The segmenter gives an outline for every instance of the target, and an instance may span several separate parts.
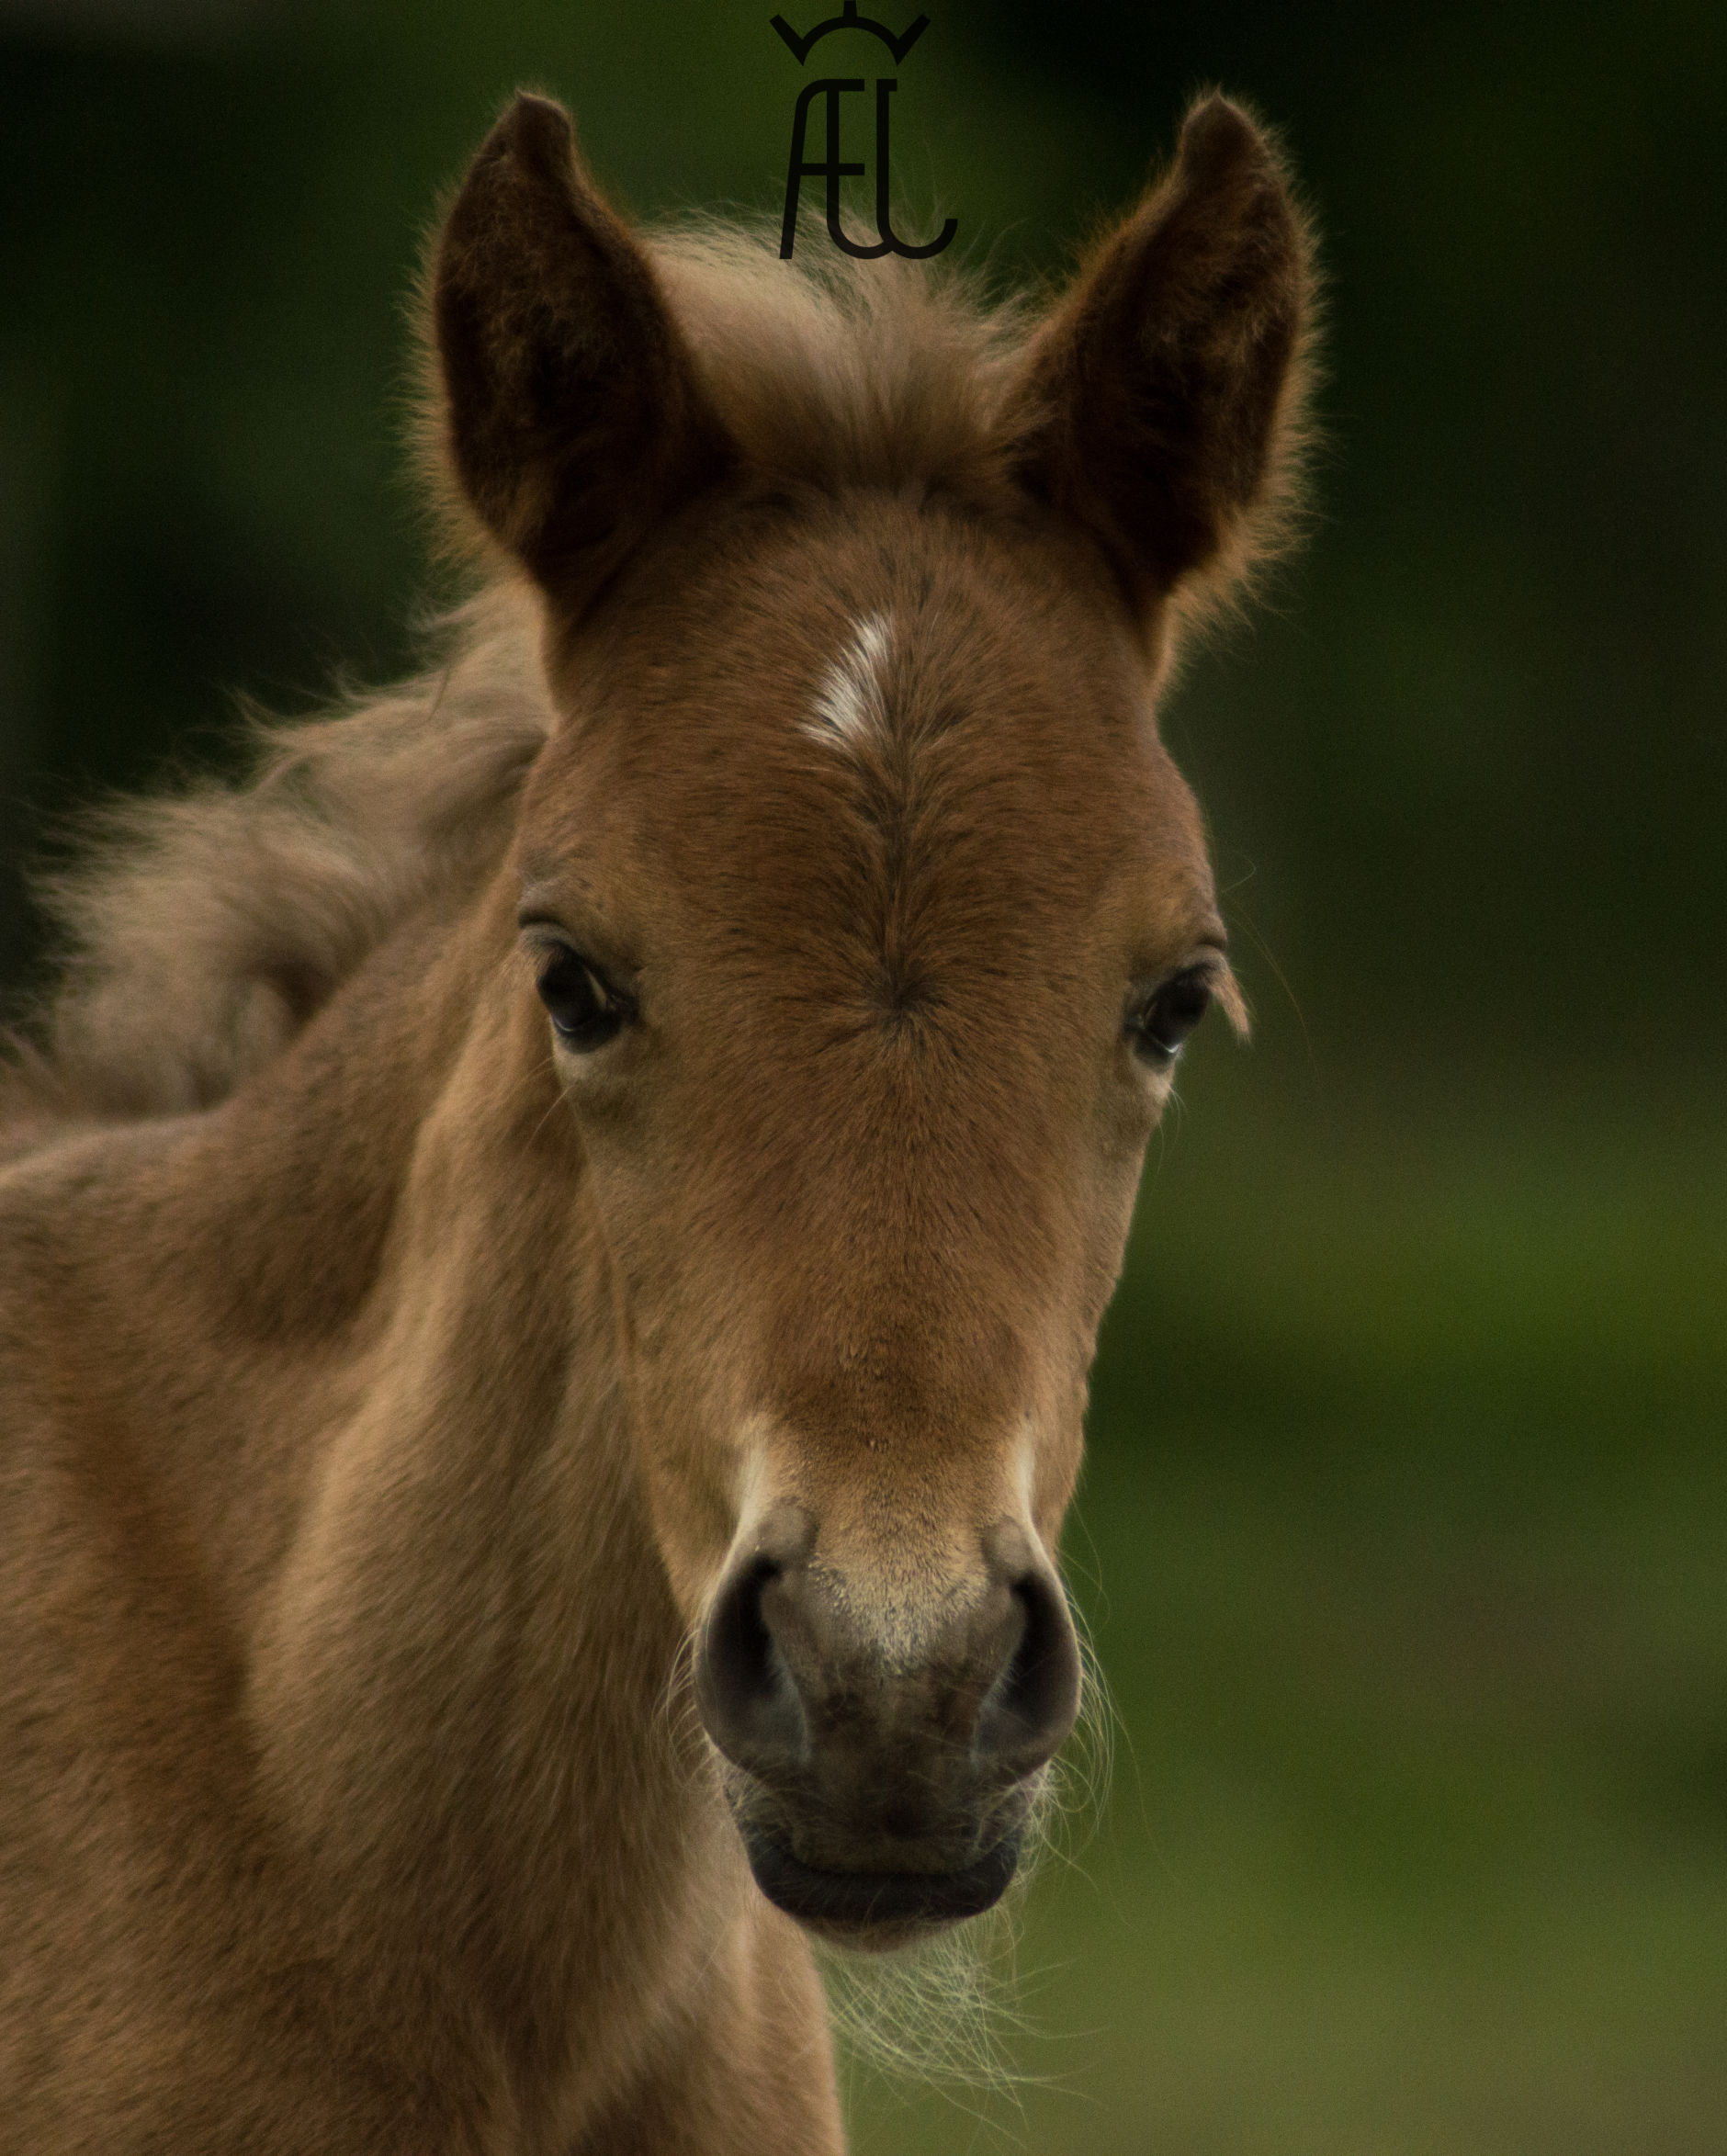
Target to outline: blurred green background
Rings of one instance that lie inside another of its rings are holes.
[[[914,233],[940,200],[973,264],[999,280],[1060,275],[1082,235],[1132,198],[1193,90],[1220,82],[1281,128],[1324,232],[1333,296],[1318,532],[1266,612],[1191,670],[1167,732],[1205,800],[1258,1035],[1249,1054],[1202,1035],[1155,1157],[1094,1385],[1093,1456],[1067,1552],[1121,1715],[1112,1796],[1078,1865],[1039,1880],[1024,1920],[1018,2095],[929,2094],[850,2070],[858,2148],[1259,2156],[1700,2156],[1727,2147],[1727,1166],[1721,1081],[1727,1025],[1727,12],[1684,0],[1560,8],[1088,5],[932,0],[933,25],[898,71],[895,167]],[[96,793],[228,758],[231,691],[305,706],[342,668],[381,679],[411,655],[408,622],[435,591],[401,446],[405,298],[433,204],[516,83],[563,95],[606,185],[644,215],[720,203],[778,211],[798,71],[758,6],[610,0],[0,0],[0,952],[20,985],[40,963],[17,869],[51,819]],[[875,47],[849,34],[820,48],[823,72],[881,73]]]

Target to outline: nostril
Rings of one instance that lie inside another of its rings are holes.
[[[795,1684],[775,1642],[763,1606],[766,1588],[781,1575],[781,1566],[772,1558],[761,1556],[739,1568],[717,1594],[703,1631],[696,1662],[696,1695],[704,1723],[716,1744],[734,1763],[754,1772],[800,1756],[807,1744],[805,1719]]]
[[[976,1749],[1018,1777],[1045,1764],[1070,1733],[1078,1711],[1080,1676],[1078,1640],[1060,1585],[1038,1570],[1015,1579],[1010,1590],[1022,1616],[1019,1637],[1007,1665],[986,1699],[977,1728]]]

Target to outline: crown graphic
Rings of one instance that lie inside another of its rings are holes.
[[[802,37],[778,14],[770,22],[802,66],[813,47],[824,37],[835,31],[851,28],[864,31],[876,37],[887,47],[896,62],[902,61],[930,23],[927,15],[920,15],[897,37],[880,21],[858,14],[857,0],[843,0],[842,14],[821,22]]]

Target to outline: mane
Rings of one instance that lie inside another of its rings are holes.
[[[35,886],[56,939],[60,977],[37,1022],[12,1040],[11,1101],[0,1092],[0,1112],[132,1117],[189,1111],[217,1103],[277,1054],[397,924],[440,891],[469,880],[507,846],[518,785],[554,724],[538,660],[537,604],[524,584],[497,583],[446,619],[445,661],[382,694],[352,698],[313,717],[285,721],[250,713],[251,773],[237,785],[205,779],[170,796],[109,804],[85,817],[73,863],[39,876]]]
[[[1027,340],[1027,310],[1018,299],[989,303],[971,280],[943,264],[902,259],[860,262],[831,252],[786,263],[777,255],[777,230],[705,219],[660,233],[649,244],[663,288],[719,412],[751,464],[769,477],[826,488],[984,487],[1002,474],[1009,452],[1001,420]]]
[[[0,1082],[0,1123],[31,1125],[46,1116],[130,1117],[186,1112],[218,1103],[271,1060],[406,915],[494,865],[509,843],[519,785],[556,723],[539,660],[540,601],[520,574],[494,570],[478,594],[439,625],[440,659],[414,679],[296,721],[247,713],[254,752],[239,785],[203,780],[167,796],[124,801],[85,817],[72,863],[35,879],[57,957],[57,979],[36,1017],[13,1034]],[[751,462],[769,475],[822,487],[904,486],[978,477],[988,461],[1009,364],[1021,341],[1015,310],[984,305],[958,277],[907,263],[810,266],[780,261],[765,231],[708,220],[663,232],[647,243],[711,395]]]

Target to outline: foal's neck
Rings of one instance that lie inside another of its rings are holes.
[[[703,1759],[672,1703],[683,1632],[638,1491],[622,1393],[607,1264],[583,1185],[580,1146],[557,1089],[542,1019],[514,968],[513,894],[500,883],[442,944],[406,933],[372,963],[268,1079],[226,1112],[227,1213],[244,1262],[231,1262],[228,1326],[269,1385],[285,1367],[300,1404],[278,1554],[251,1597],[248,1705],[269,1807],[320,1859],[336,1931],[414,1967],[460,1952],[468,1988],[508,2011],[532,2046],[569,2042],[571,2000],[592,2032],[640,2004],[735,1864]]]

